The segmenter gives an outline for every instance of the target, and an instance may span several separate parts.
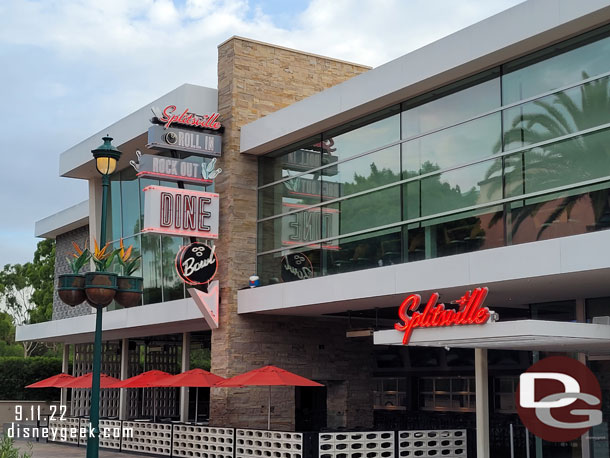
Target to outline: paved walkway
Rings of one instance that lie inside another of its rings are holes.
[[[41,443],[32,442],[32,458],[82,458],[86,456],[86,448],[66,445],[61,445],[53,443]],[[138,454],[139,455],[118,452],[100,449],[99,458],[136,458],[144,455]],[[22,452],[24,451],[29,452],[30,450],[27,441],[19,440],[14,443]]]

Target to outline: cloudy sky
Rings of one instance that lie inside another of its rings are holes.
[[[87,198],[85,181],[58,177],[58,154],[183,83],[216,87],[217,45],[233,35],[237,35],[372,66],[377,66],[521,2],[517,0],[176,0],[8,0],[0,2],[0,16],[3,20],[0,36],[0,57],[3,63],[0,75],[0,89],[3,102],[3,138],[0,148],[4,162],[0,167],[0,264],[31,261],[35,249],[34,222]]]

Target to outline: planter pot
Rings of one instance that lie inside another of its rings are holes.
[[[95,307],[105,307],[111,303],[115,296],[117,288],[117,274],[106,272],[90,272],[85,274],[85,293],[89,304]]]
[[[126,308],[136,306],[141,304],[141,300],[143,289],[143,277],[125,276],[118,276],[118,287],[116,295],[114,299],[120,305]]]
[[[85,279],[84,275],[78,274],[64,274],[58,276],[58,285],[57,289],[60,299],[66,304],[70,306],[75,306],[80,304],[84,301],[86,297],[84,289]]]

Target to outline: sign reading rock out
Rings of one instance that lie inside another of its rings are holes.
[[[209,185],[213,183],[213,179],[223,170],[215,168],[216,158],[206,163],[204,158],[192,157],[185,159],[178,159],[153,155],[143,154],[139,154],[137,163],[132,161],[138,177],[155,178],[165,180],[179,181],[204,185]]]
[[[213,239],[218,239],[219,195],[215,193],[188,190],[156,186],[149,186],[143,189],[145,196],[144,232],[150,232],[178,236],[199,237]]]

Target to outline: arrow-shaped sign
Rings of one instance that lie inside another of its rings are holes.
[[[218,280],[211,282],[208,286],[208,294],[194,288],[186,288],[202,313],[204,318],[210,327],[216,329],[219,327],[219,281]]]

